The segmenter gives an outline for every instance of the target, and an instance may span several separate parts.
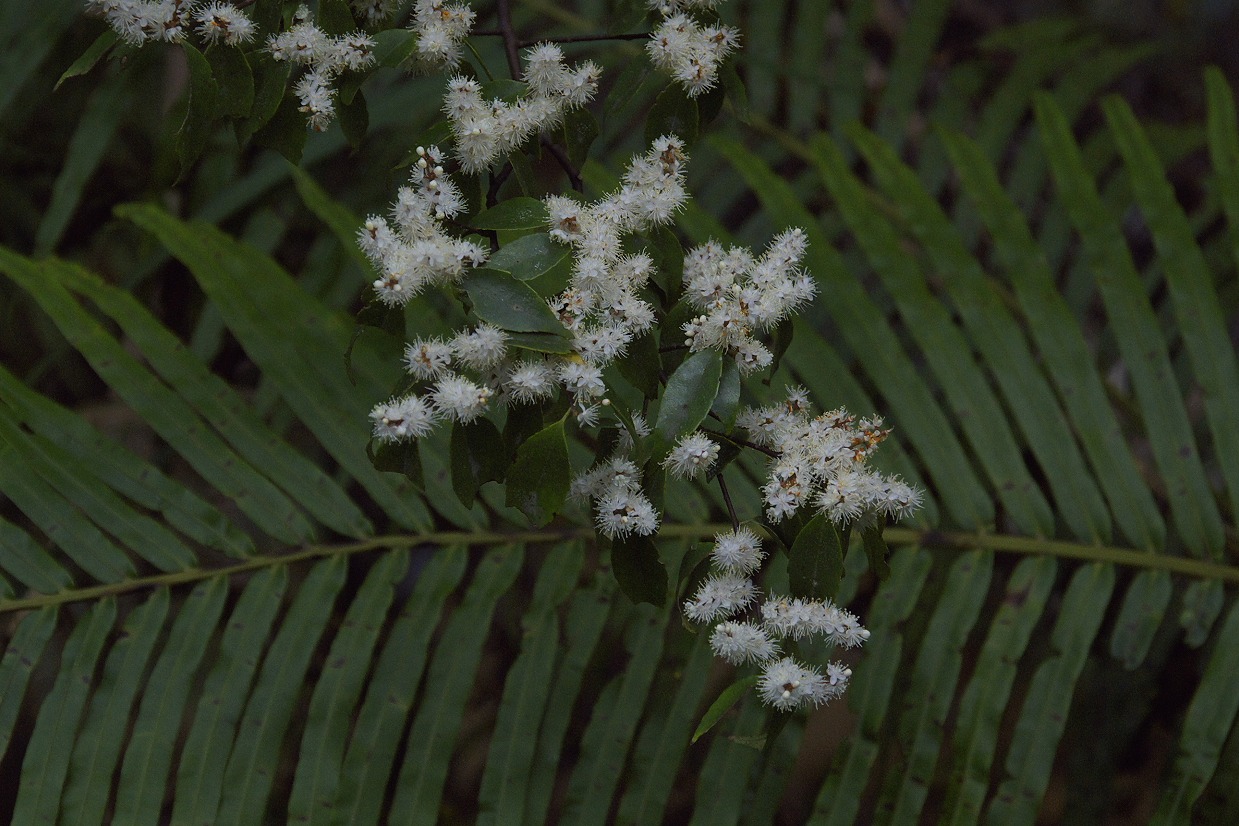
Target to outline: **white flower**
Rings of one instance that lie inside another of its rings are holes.
[[[209,43],[222,42],[227,45],[235,45],[251,41],[254,35],[254,26],[251,20],[233,5],[222,2],[214,2],[200,10],[194,17],[198,21],[197,32]]]
[[[419,338],[405,346],[405,365],[407,370],[417,378],[427,380],[436,378],[445,372],[452,364],[452,346],[438,339],[423,339]]]
[[[630,534],[649,535],[656,532],[659,520],[658,515],[649,499],[641,491],[623,490],[613,490],[597,500],[596,523],[600,532],[610,538],[625,537]]]
[[[457,422],[466,423],[476,420],[485,410],[492,394],[490,388],[482,386],[460,376],[448,375],[436,383],[433,395],[435,408],[440,414]]]
[[[606,389],[602,376],[602,370],[596,365],[584,362],[567,361],[562,364],[559,371],[559,379],[567,389],[579,397],[588,400],[601,397]]]
[[[413,394],[402,398],[393,398],[387,402],[375,406],[370,414],[373,426],[373,436],[380,441],[393,442],[424,436],[432,430],[437,417],[435,411],[422,399]]]
[[[555,369],[547,361],[523,361],[509,369],[504,380],[503,386],[505,390],[516,403],[527,404],[553,396],[557,386]]]
[[[485,370],[493,367],[503,360],[506,350],[507,334],[492,325],[483,323],[472,331],[459,333],[452,341],[452,350],[458,359],[467,366],[477,370]]]
[[[721,570],[731,573],[749,576],[758,570],[764,557],[758,537],[748,528],[742,527],[730,532],[716,535],[711,555],[714,562]]]
[[[777,644],[771,640],[762,629],[750,623],[728,622],[719,623],[714,629],[710,638],[710,645],[715,654],[734,665],[739,665],[749,662],[764,662],[779,654]]]
[[[707,472],[719,455],[720,449],[718,444],[698,430],[679,439],[662,463],[673,476],[679,478],[694,479]]]
[[[756,596],[756,589],[751,580],[744,577],[727,574],[714,574],[705,580],[694,597],[684,603],[685,614],[694,622],[706,622],[732,616],[747,607]]]
[[[826,682],[818,672],[804,667],[788,656],[779,660],[770,662],[766,665],[759,679],[759,692],[764,702],[781,710],[790,711],[805,705],[818,705],[829,699]]]
[[[336,91],[332,85],[330,76],[317,70],[311,70],[301,77],[294,86],[294,91],[301,103],[300,110],[307,114],[307,124],[316,131],[325,131],[335,114],[334,98]]]

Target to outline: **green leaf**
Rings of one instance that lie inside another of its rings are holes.
[[[205,678],[200,702],[178,766],[172,822],[211,822],[223,792],[227,761],[248,694],[288,583],[287,567],[277,566],[257,574],[246,586],[230,616],[220,644],[220,655]]]
[[[367,449],[374,468],[379,471],[402,474],[417,490],[425,490],[424,474],[417,441],[412,439],[399,442],[380,442],[376,445],[368,445]]]
[[[74,744],[68,780],[62,804],[61,821],[68,824],[103,823],[108,806],[113,777],[120,752],[124,743],[133,705],[152,652],[163,628],[169,604],[169,594],[167,588],[160,588],[128,615],[118,639],[109,652],[88,712]]]
[[[716,725],[728,711],[738,703],[745,693],[758,684],[759,675],[754,675],[736,680],[720,693],[705,712],[691,738],[691,742],[695,743]]]
[[[545,204],[540,200],[529,197],[516,197],[501,202],[494,206],[483,211],[469,221],[469,227],[478,230],[523,230],[542,229],[547,227],[550,219]]]
[[[366,136],[369,125],[369,114],[365,97],[359,90],[351,100],[338,107],[338,120],[349,145],[355,149],[359,148]]]
[[[1144,662],[1156,633],[1161,626],[1173,595],[1173,586],[1170,575],[1164,571],[1142,571],[1133,580],[1126,593],[1121,610],[1115,621],[1109,649],[1112,657],[1121,661],[1126,669],[1134,670]]]
[[[319,0],[315,22],[322,30],[331,35],[342,35],[356,30],[357,26],[350,9],[347,0]]]
[[[371,569],[352,602],[335,637],[310,701],[304,730],[298,752],[298,766],[288,803],[289,820],[310,823],[325,823],[331,815],[342,769],[346,741],[375,646],[394,595],[394,588],[404,579],[409,567],[408,551],[398,550],[386,553]]]
[[[600,127],[596,117],[585,107],[570,111],[565,117],[561,129],[569,160],[578,169],[585,163],[590,148],[600,133]]]
[[[525,283],[502,271],[480,267],[469,272],[459,285],[468,295],[473,305],[473,312],[480,318],[505,330],[533,333],[546,333],[567,337],[567,330],[542,298]]]
[[[718,392],[709,412],[719,420],[719,426],[726,431],[730,431],[734,425],[740,408],[740,401],[742,385],[738,363],[733,359],[728,359],[723,363]]]
[[[648,146],[660,137],[673,135],[678,137],[689,147],[697,140],[699,133],[699,117],[697,101],[687,95],[679,84],[674,84],[665,88],[657,97],[647,116],[645,131],[645,141]]]
[[[689,356],[668,379],[653,430],[653,459],[660,460],[680,437],[693,431],[706,417],[718,393],[722,369],[722,356],[717,351],[707,350]]]
[[[457,496],[466,507],[472,507],[478,491],[482,484],[491,481],[502,481],[507,465],[506,456],[495,448],[502,443],[502,437],[495,425],[486,419],[479,419],[471,423],[455,423],[452,428],[450,448],[452,481],[453,488]]]
[[[218,105],[217,115],[222,117],[237,118],[248,118],[253,108],[255,96],[254,78],[245,54],[239,48],[218,46],[209,50],[204,54],[211,68],[211,73],[217,85]]]
[[[793,596],[811,599],[833,599],[843,575],[843,558],[846,546],[839,529],[825,514],[816,514],[798,533],[790,549],[788,565],[788,578],[790,591]]]
[[[158,732],[169,730],[183,718],[187,701],[199,664],[206,653],[209,641],[223,609],[228,590],[226,577],[217,576],[199,583],[182,604],[146,686],[120,772],[120,782],[115,803],[115,817],[118,821],[134,823],[157,820],[164,800],[164,789],[174,756],[175,740],[158,736]]]
[[[288,61],[276,61],[267,54],[255,55],[255,62],[250,66],[254,84],[254,95],[252,107],[247,117],[237,127],[237,137],[242,142],[246,142],[257,132],[268,124],[277,113],[283,101],[291,72],[291,67]],[[302,144],[304,142],[304,116],[297,112],[301,119]]]
[[[555,271],[566,270],[571,258],[571,247],[553,242],[547,233],[530,233],[507,243],[491,256],[487,262],[488,268],[509,272],[515,279],[526,282],[550,277]],[[541,295],[548,296],[559,292],[563,286],[556,278],[558,288],[545,289],[541,283],[535,285]],[[568,272],[563,272],[565,285]]]
[[[520,570],[525,555],[519,548],[501,547],[487,552],[462,603],[446,626],[430,666],[425,692],[409,734],[408,747],[399,773],[389,821],[393,826],[434,825],[439,819],[437,815],[456,738],[470,693],[459,689],[460,685],[472,685],[487,635],[478,631],[490,627],[492,615],[501,596],[507,592]]]
[[[726,99],[731,105],[733,115],[741,122],[747,124],[751,122],[752,114],[746,89],[736,70],[734,61],[728,61],[719,69],[719,76],[726,94]]]
[[[31,676],[42,657],[44,649],[55,630],[58,614],[57,608],[49,606],[28,614],[18,621],[16,628],[10,635],[0,663],[0,757],[6,754]]]
[[[401,28],[393,28],[377,32],[372,37],[375,42],[375,47],[373,53],[377,65],[381,67],[394,68],[398,67],[412,56],[417,46],[417,33],[411,29]]]
[[[210,64],[200,51],[188,43],[183,43],[182,47],[185,54],[190,76],[188,105],[185,117],[177,133],[176,149],[180,167],[180,177],[184,177],[201,154],[210,136],[218,112],[219,92]]]
[[[65,745],[72,742],[87,703],[97,662],[109,637],[117,612],[115,598],[108,597],[94,603],[77,623],[63,650],[62,662],[50,691],[44,699],[26,747],[13,812],[13,823],[56,822],[59,801],[72,753]]]
[[[883,536],[883,525],[865,527],[861,532],[864,550],[868,560],[869,568],[880,581],[885,581],[890,575],[891,571],[889,563],[890,550]]]
[[[527,332],[514,333],[509,331],[507,341],[508,346],[539,353],[558,354],[566,355],[574,352],[571,342],[563,336],[549,333]]]
[[[534,525],[546,525],[564,504],[570,487],[571,469],[568,458],[564,419],[560,419],[536,433],[518,447],[514,460],[506,476],[506,504],[520,509]]]
[[[622,592],[635,603],[647,603],[656,607],[663,607],[667,601],[668,578],[666,570],[660,559],[657,547],[649,536],[632,536],[614,539],[611,548],[611,567]]]
[[[299,109],[299,105],[296,99],[290,96],[285,96],[277,102],[276,107],[269,118],[253,131],[252,140],[255,145],[272,149],[278,152],[294,165],[300,163],[307,139],[307,127],[305,115]]]
[[[114,29],[108,28],[63,72],[53,88],[55,92],[68,79],[86,74],[119,42],[119,37]]]

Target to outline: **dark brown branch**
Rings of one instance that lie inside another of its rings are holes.
[[[511,75],[514,80],[521,80],[522,76],[519,55],[519,42],[512,24],[510,0],[498,0],[498,14],[500,33],[504,42],[505,51]]]
[[[573,189],[583,194],[583,182],[579,172],[574,166],[563,149],[552,142],[545,135],[541,139],[542,144],[561,166],[567,175]]]
[[[739,528],[739,521],[736,512],[729,490],[725,481],[724,475],[721,471],[716,478],[719,484],[720,488],[734,531],[738,532]]]
[[[559,44],[595,42],[613,40],[617,41],[638,40],[648,39],[652,32],[636,32],[621,34],[605,34],[541,38],[535,40],[517,41],[517,48],[528,48],[542,43]],[[471,32],[471,36],[486,37],[504,37],[503,31],[498,30],[486,30],[482,31]]]

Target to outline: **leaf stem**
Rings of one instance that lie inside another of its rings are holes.
[[[254,556],[236,564],[212,569],[196,568],[24,598],[0,600],[0,615],[86,601],[158,587],[193,584],[217,576],[231,576],[275,566],[379,550],[425,546],[489,546],[517,543],[538,543],[594,540],[593,527],[575,526],[523,531],[456,531],[384,536],[341,545],[312,545],[288,554]],[[1105,562],[1139,569],[1162,570],[1199,579],[1215,579],[1225,583],[1239,584],[1239,567],[1126,548],[991,533],[898,528],[886,528],[884,538],[892,545],[919,545],[928,549],[955,550],[979,548],[1001,553],[1046,555],[1092,562]],[[732,524],[663,525],[657,536],[669,539],[703,539],[735,528]]]

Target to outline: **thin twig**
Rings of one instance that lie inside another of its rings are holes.
[[[732,523],[733,531],[738,532],[740,524],[736,512],[723,472],[720,472],[716,477],[718,481],[722,495]]]
[[[617,41],[640,40],[648,39],[652,33],[647,31],[621,34],[606,34],[571,36],[552,38],[541,38],[534,40],[518,41],[517,46],[522,49],[545,43],[556,44],[563,44],[596,42],[612,40]],[[485,30],[483,31],[470,32],[471,36],[480,37],[503,37],[503,32],[499,30]]]
[[[519,42],[512,24],[510,0],[498,0],[498,16],[500,32],[504,42],[505,51],[511,75],[514,80],[520,80],[522,76],[519,55]]]
[[[702,432],[708,435],[717,436],[741,446],[756,450],[768,456],[768,457],[777,459],[782,457],[780,453],[769,448],[754,443],[742,438],[702,428]]]
[[[583,183],[580,173],[574,166],[564,150],[552,142],[544,135],[541,139],[542,144],[561,166],[567,175],[573,189],[583,194]]]

